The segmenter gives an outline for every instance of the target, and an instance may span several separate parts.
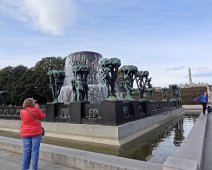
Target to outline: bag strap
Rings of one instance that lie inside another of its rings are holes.
[[[36,117],[29,111],[26,109],[25,109],[31,116],[32,117],[38,121],[40,122],[40,120]]]

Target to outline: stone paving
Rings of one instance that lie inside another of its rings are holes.
[[[0,170],[21,170],[21,154],[11,152],[3,150],[0,150]],[[71,168],[59,165],[51,162],[40,160],[39,161],[39,170],[77,170]]]
[[[202,170],[211,170],[212,164],[212,113],[204,116],[208,116],[207,124],[207,128],[205,140],[205,144],[203,158],[203,165]],[[7,151],[0,149],[0,170],[12,170],[16,169],[17,170],[21,169],[21,154],[16,153]],[[66,167],[58,164],[46,161],[40,160],[39,161],[39,170],[75,170],[72,168]]]
[[[205,147],[203,161],[203,170],[211,170],[212,168],[212,114],[211,112],[208,116],[208,120],[207,129],[205,141]]]

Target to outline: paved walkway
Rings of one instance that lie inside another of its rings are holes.
[[[207,129],[205,141],[205,147],[203,161],[203,170],[211,170],[212,168],[212,114],[211,112],[208,116],[208,120]]]
[[[0,170],[12,170],[16,169],[17,170],[21,170],[21,154],[16,153],[3,150],[0,149]],[[212,113],[206,116],[208,116],[208,120],[207,127],[205,142],[205,148],[203,158],[203,166],[202,170],[211,170],[212,168]],[[40,160],[39,161],[39,170],[74,170],[74,169],[60,165],[51,162]]]
[[[21,154],[11,152],[3,150],[0,150],[0,170],[21,170]],[[56,164],[51,162],[39,160],[39,170],[74,170],[74,169],[67,167]]]

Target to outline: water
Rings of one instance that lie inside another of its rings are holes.
[[[161,139],[160,137],[158,141],[152,143],[153,148],[151,154],[148,155],[145,159],[146,161],[151,162],[158,163],[162,163],[166,160],[168,156],[172,156],[180,146],[183,142],[190,132],[194,124],[198,117],[199,116],[185,115],[183,119],[176,123],[175,125],[168,128],[161,135]]]
[[[69,104],[72,100],[73,102],[73,92],[72,88],[71,83],[74,77],[73,72],[73,65],[76,64],[83,64],[87,65],[91,67],[90,73],[88,75],[87,81],[89,89],[88,94],[88,101],[91,103],[99,103],[105,99],[107,95],[107,89],[105,83],[103,83],[99,70],[100,70],[99,63],[99,62],[102,58],[102,55],[98,53],[87,51],[81,51],[83,52],[78,52],[71,54],[66,58],[65,65],[65,69],[64,69],[66,77],[65,76],[64,84],[61,89],[61,91],[58,97],[58,101],[62,103]]]
[[[149,162],[159,163],[163,163],[166,159],[168,156],[172,156],[180,146],[188,135],[192,128],[196,120],[196,117],[192,117],[188,115],[184,115],[186,116],[180,121],[173,126],[169,128],[162,134],[161,133],[161,137],[157,142],[153,142],[152,144],[153,148],[151,154],[150,154],[144,159]]]
[[[117,156],[122,157],[150,162],[162,164],[166,160],[168,156],[172,156],[180,146],[188,135],[196,121],[198,117],[198,115],[187,114],[182,117],[174,121],[176,122],[170,122],[146,134],[131,142],[120,147],[96,144],[94,145],[90,143],[85,142],[71,141],[67,139],[62,139],[50,137],[45,136],[42,142],[54,145],[62,146],[95,152],[108,154]],[[6,132],[0,131],[0,135],[3,136],[13,137],[20,138],[19,134],[10,132]]]
[[[198,117],[197,115],[186,114],[185,116],[175,123],[171,123],[170,126],[166,127],[165,126],[157,129],[141,137],[135,141],[120,148],[120,152],[119,156],[150,162],[162,164],[166,160],[168,156],[172,156],[180,146],[188,135]]]

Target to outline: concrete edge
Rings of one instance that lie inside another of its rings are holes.
[[[171,121],[177,117],[184,114],[184,108],[179,108],[177,109],[164,112],[157,115],[134,121],[118,126],[91,125],[87,124],[76,124],[62,123],[42,122],[43,127],[44,127],[46,132],[45,136],[60,138],[69,139],[77,141],[84,141],[92,143],[102,144],[114,146],[120,146],[131,141],[148,132],[158,127],[167,122]],[[20,120],[6,120],[0,119],[0,130],[16,132],[19,131],[20,126],[21,122]]]
[[[202,109],[202,105],[184,105],[182,106],[185,110],[186,111],[190,113],[199,115],[201,113]]]
[[[168,122],[172,121],[176,118],[181,116],[184,115],[185,111],[183,108],[178,108],[178,109],[165,112],[158,115],[153,116],[142,119],[135,121],[127,123],[123,125],[118,126],[118,135],[120,145],[122,145],[131,141],[139,137],[140,136],[144,135],[144,134],[153,130]],[[140,126],[137,126],[138,125]]]
[[[199,162],[185,159],[182,159],[173,157],[169,156],[171,157],[168,157],[166,162],[163,165],[163,170],[198,170],[198,163]]]
[[[41,144],[40,155],[40,159],[52,162],[63,165],[69,167],[78,169],[87,170],[91,169],[94,170],[100,170],[98,169],[105,170],[111,169],[116,170],[153,170],[151,169],[158,170],[162,170],[162,165],[147,162],[135,160],[109,155],[85,151],[69,148],[62,147],[51,145],[45,144]],[[0,137],[0,148],[6,150],[18,153],[22,153],[22,143],[20,139],[14,139],[6,137]]]
[[[187,162],[192,161],[191,163],[192,165],[195,161],[197,163],[198,167],[198,169],[202,169],[202,162],[204,151],[204,147],[206,132],[208,119],[208,115],[206,115],[200,114],[200,115],[194,126],[188,136],[183,143],[177,152],[172,157],[168,157],[166,161],[164,163],[165,168],[167,165],[177,168],[175,164],[172,160],[175,159],[180,163],[181,160],[187,160]],[[186,169],[186,167],[183,167],[182,170],[194,170],[192,169]]]

